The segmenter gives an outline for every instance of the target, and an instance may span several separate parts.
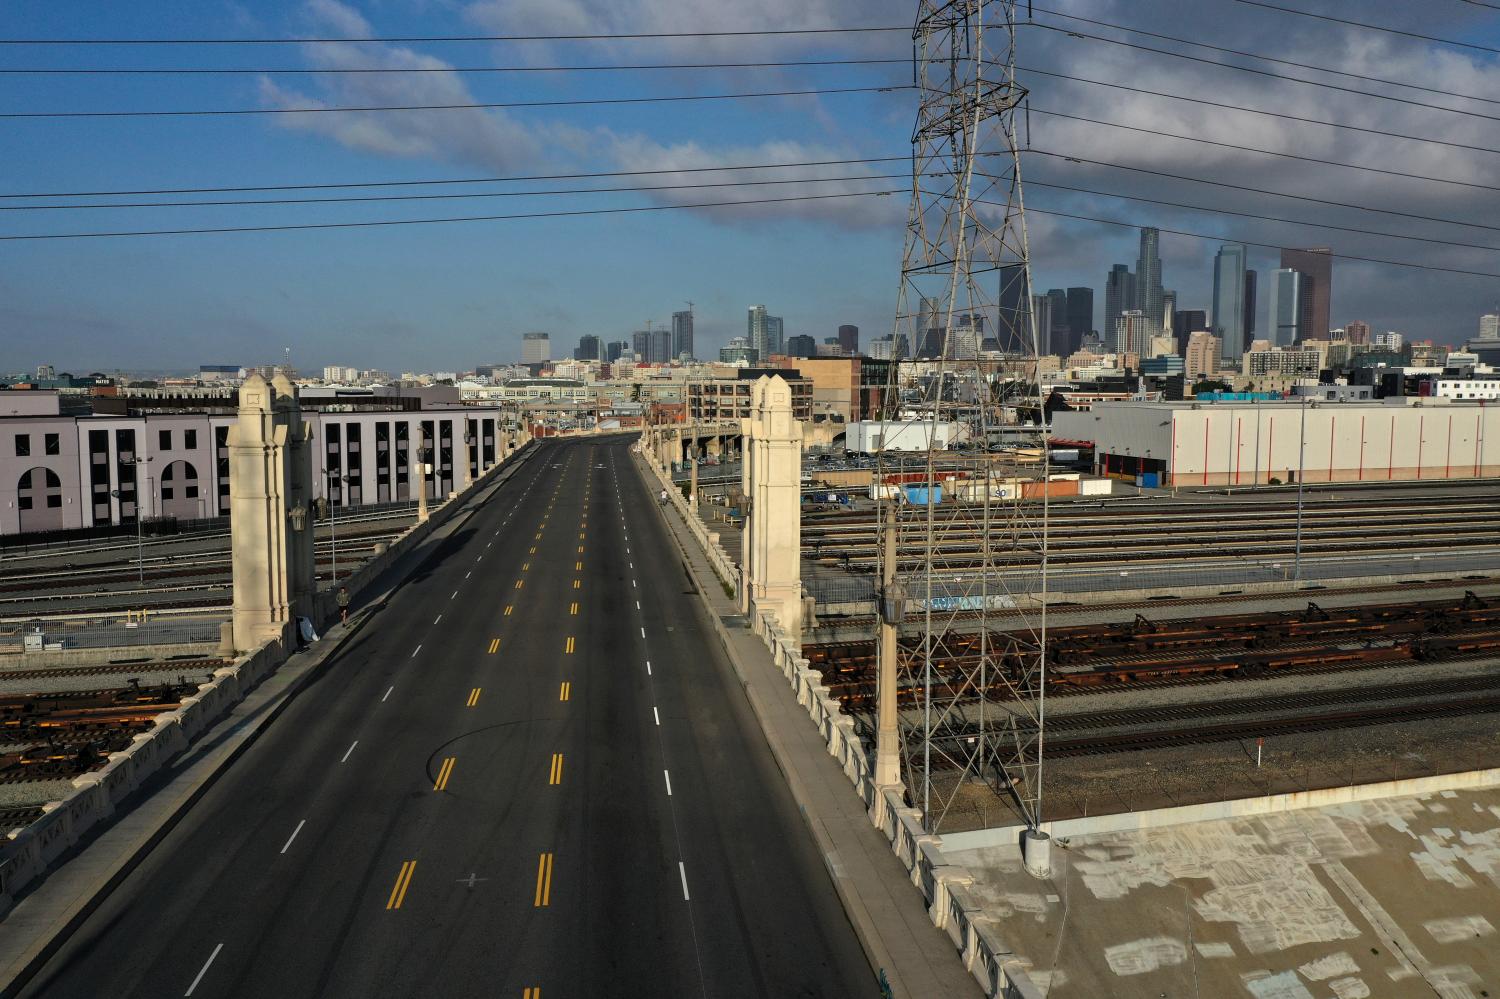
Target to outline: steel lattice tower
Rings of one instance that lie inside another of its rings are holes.
[[[920,0],[913,38],[920,106],[913,136],[913,180],[893,352],[929,361],[894,365],[884,413],[888,419],[915,411],[933,427],[950,423],[982,447],[963,456],[877,449],[877,483],[894,474],[947,486],[943,503],[928,489],[925,503],[882,498],[880,517],[894,519],[905,632],[897,656],[897,684],[909,699],[900,716],[903,779],[930,832],[938,831],[951,809],[973,807],[972,794],[1006,793],[1033,830],[1041,821],[1047,531],[1047,499],[1027,497],[1023,480],[1046,480],[1046,456],[1016,122],[1025,93],[1015,76],[1016,0]],[[980,346],[987,335],[999,337],[1004,358],[980,358]]]

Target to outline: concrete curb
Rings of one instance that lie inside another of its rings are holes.
[[[149,855],[226,771],[312,682],[322,676],[322,668],[384,608],[393,593],[434,557],[442,544],[492,498],[494,493],[531,456],[518,451],[510,468],[496,474],[493,482],[481,484],[450,516],[423,536],[416,548],[393,561],[371,583],[389,575],[392,579],[385,589],[366,600],[347,625],[335,625],[315,648],[289,657],[195,741],[172,766],[175,772],[150,789],[116,819],[77,847],[69,861],[77,861],[89,850],[115,846],[120,855],[102,865],[100,877],[82,888],[58,915],[46,918],[36,937],[17,939],[24,930],[8,920],[18,916],[23,923],[27,901],[44,898],[50,884],[55,892],[68,891],[59,879],[44,877],[0,922],[11,931],[0,935],[0,999],[15,997],[82,924]],[[300,669],[284,689],[267,694],[262,702],[252,704],[256,691],[265,691],[267,683]],[[162,814],[148,815],[153,800]],[[240,728],[231,730],[238,711]],[[300,655],[309,655],[302,663],[295,662]],[[147,823],[143,829],[133,829],[134,824]],[[126,841],[111,845],[112,837]],[[171,801],[174,790],[181,796]]]

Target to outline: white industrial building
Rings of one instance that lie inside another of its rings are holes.
[[[916,452],[945,449],[958,438],[959,428],[956,424],[919,420],[898,421],[863,421],[847,424],[845,450],[857,453],[872,454],[883,450]]]
[[[1398,397],[1375,402],[1275,401],[1250,403],[1140,402],[1099,402],[1086,412],[1054,412],[1051,430],[1055,438],[1094,442],[1096,471],[1119,476],[1158,475],[1161,486],[1244,485],[1298,481],[1335,482],[1468,478],[1500,476],[1500,408],[1462,399]]]

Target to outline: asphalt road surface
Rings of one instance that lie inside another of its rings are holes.
[[[828,876],[708,623],[622,438],[546,444],[350,642],[33,979],[24,995],[54,997],[367,997],[867,996],[879,993]]]

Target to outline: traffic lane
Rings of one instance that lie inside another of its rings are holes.
[[[675,800],[683,827],[689,886],[702,891],[705,966],[711,982],[750,981],[761,995],[815,994],[831,996],[865,994],[872,979],[868,962],[827,873],[826,866],[772,756],[763,733],[713,633],[692,580],[678,558],[646,488],[633,470],[621,489],[634,552],[661,553],[665,564],[641,611]]]
[[[190,933],[200,926],[207,931],[242,915],[239,900],[267,897],[264,870],[265,846],[298,829],[289,819],[296,811],[313,812],[315,807],[286,808],[288,800],[318,798],[327,788],[307,789],[306,776],[322,772],[342,775],[356,745],[328,721],[355,712],[391,687],[379,685],[394,677],[427,630],[427,602],[438,599],[438,591],[413,584],[400,589],[378,619],[382,626],[361,633],[325,667],[325,671],[250,748],[141,865],[49,963],[26,994],[97,996],[100,981],[117,982],[116,994],[128,994],[137,986],[158,995],[164,981],[179,979],[197,957],[186,941],[130,932],[131,926],[180,926]],[[285,766],[298,775],[291,781],[263,781],[258,778]],[[469,523],[492,521],[488,503]],[[336,751],[339,766],[320,770],[317,762],[334,760]],[[315,839],[319,826],[310,835],[304,827],[297,836]],[[492,500],[507,494],[508,481]],[[196,950],[206,954],[206,940]]]

